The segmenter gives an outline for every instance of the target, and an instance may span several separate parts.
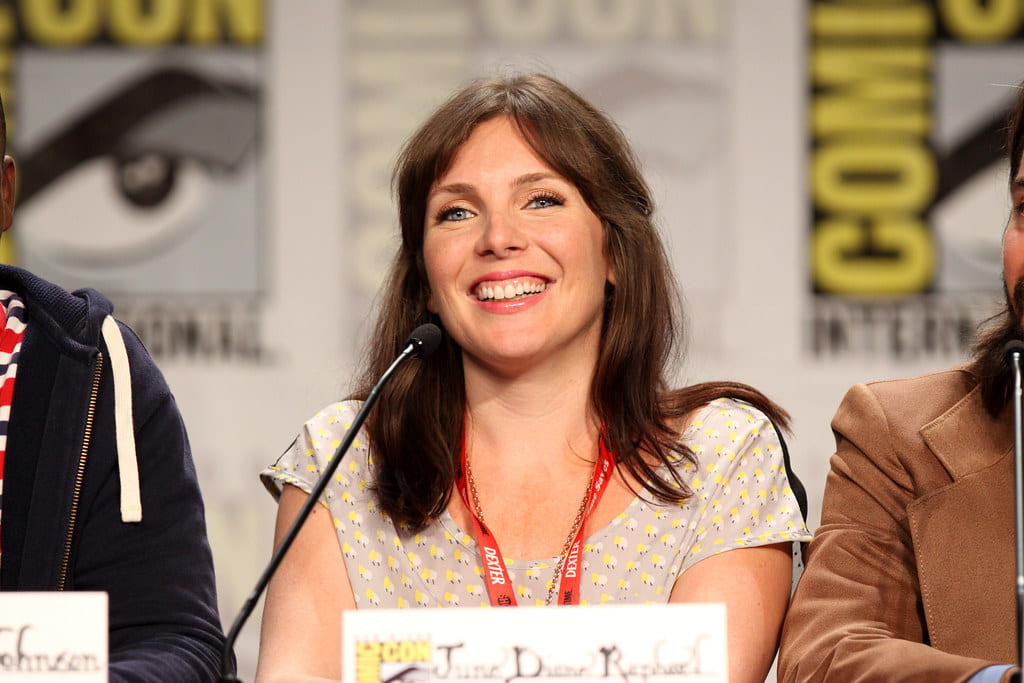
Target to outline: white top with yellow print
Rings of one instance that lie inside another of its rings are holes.
[[[678,575],[704,558],[732,549],[811,539],[789,483],[779,437],[766,415],[744,403],[723,397],[701,408],[682,438],[696,456],[698,465],[682,461],[677,465],[695,494],[682,504],[654,505],[639,496],[605,528],[589,530],[582,559],[581,604],[666,602]],[[416,534],[406,533],[380,512],[371,491],[373,450],[364,433],[360,433],[323,494],[323,502],[331,512],[358,607],[469,606],[489,605],[478,548],[472,535],[459,527],[447,512]],[[329,405],[308,421],[290,448],[260,478],[276,496],[287,483],[309,492],[345,435],[359,406],[354,400]],[[521,604],[544,604],[558,558],[505,560]]]

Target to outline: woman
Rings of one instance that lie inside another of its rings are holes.
[[[808,539],[773,422],[785,426],[786,414],[749,386],[715,383],[666,392],[665,379],[675,339],[677,314],[669,267],[651,218],[652,202],[633,155],[616,125],[568,88],[546,75],[527,75],[474,83],[443,104],[407,143],[394,173],[403,239],[384,290],[382,307],[358,397],[363,397],[418,324],[434,319],[447,333],[433,357],[403,367],[386,389],[355,445],[270,586],[263,622],[260,678],[339,677],[340,611],[357,607],[715,601],[729,605],[730,680],[763,681],[773,657],[791,583],[791,542]],[[278,543],[357,410],[356,400],[325,407],[263,478],[279,499]],[[496,561],[484,572],[481,548]],[[581,573],[563,570],[581,562]]]

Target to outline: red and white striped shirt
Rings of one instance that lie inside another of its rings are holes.
[[[16,293],[6,290],[0,290],[0,313],[3,317],[3,328],[0,332],[0,515],[2,515],[3,487],[3,478],[7,440],[13,394],[22,342],[27,324],[24,302]],[[2,559],[2,547],[0,547],[0,559]]]

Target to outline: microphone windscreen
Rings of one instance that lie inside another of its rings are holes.
[[[1012,354],[1016,353],[1020,354],[1020,358],[1024,358],[1024,341],[1014,339],[1007,342],[1003,348],[1003,356],[1009,363],[1012,359]]]
[[[414,329],[407,340],[407,345],[412,344],[414,347],[413,356],[417,358],[426,358],[436,351],[439,346],[442,339],[442,333],[440,329],[437,325],[430,323],[425,323]]]

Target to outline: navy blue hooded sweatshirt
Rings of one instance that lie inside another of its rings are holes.
[[[100,329],[112,310],[111,302],[93,289],[70,293],[23,270],[0,265],[0,288],[17,292],[26,302],[27,328],[20,355],[8,434],[2,505],[0,590],[105,590],[109,597],[110,681],[211,681],[217,678],[224,637],[217,611],[212,557],[206,534],[203,506],[184,425],[165,380],[136,335],[124,325],[107,323],[123,340],[131,382],[130,398],[138,473],[137,481],[142,521],[124,521],[121,485],[114,414],[115,393],[110,350]]]

